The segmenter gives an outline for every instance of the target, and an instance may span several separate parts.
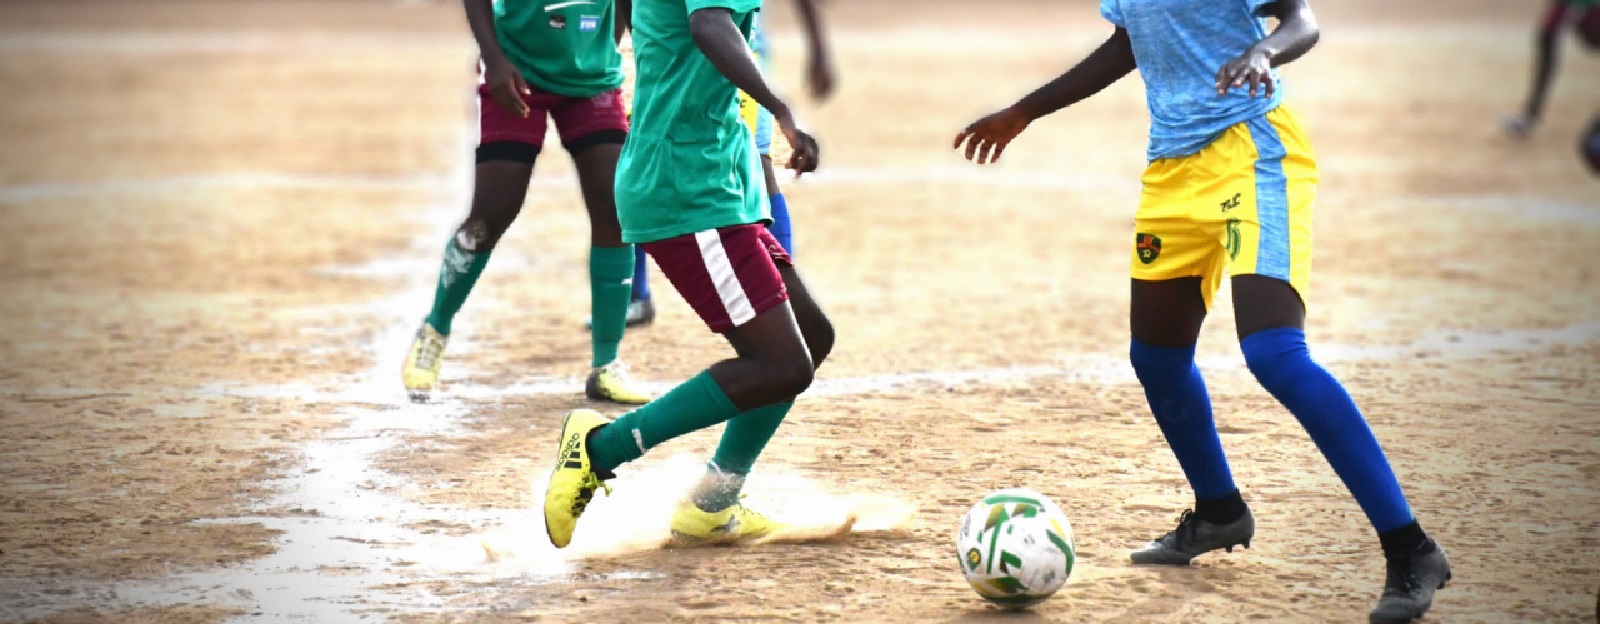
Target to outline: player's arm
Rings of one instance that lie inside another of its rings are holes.
[[[631,20],[632,0],[616,0],[615,5],[615,29],[614,38],[616,43],[620,45],[624,36],[631,27]]]
[[[966,143],[965,157],[981,164],[997,161],[1007,145],[1033,121],[1093,96],[1132,72],[1137,67],[1127,30],[1118,27],[1111,36],[1083,60],[1060,76],[1026,96],[1008,108],[985,117],[971,124],[956,137],[954,147],[960,149]]]
[[[1279,21],[1274,31],[1236,58],[1223,65],[1216,77],[1216,86],[1219,96],[1231,89],[1249,85],[1249,94],[1253,97],[1259,93],[1270,97],[1274,90],[1271,69],[1297,60],[1314,47],[1321,35],[1318,24],[1306,0],[1279,0],[1263,7],[1263,12]]]
[[[836,81],[829,47],[817,0],[796,0],[796,8],[800,16],[808,47],[807,84],[813,97],[819,100],[828,98],[833,92]]]
[[[813,138],[799,130],[789,106],[777,96],[765,80],[751,53],[745,36],[733,21],[731,9],[718,7],[694,9],[689,18],[691,35],[698,49],[725,78],[771,113],[793,148],[790,167],[799,173],[814,171],[817,164],[817,145]]]
[[[485,83],[489,86],[491,95],[497,103],[523,117],[527,117],[530,111],[521,96],[531,94],[520,72],[506,55],[500,45],[495,27],[491,0],[463,0],[467,21],[480,50],[480,57],[483,61]]]

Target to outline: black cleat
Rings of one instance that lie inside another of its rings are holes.
[[[1140,549],[1131,552],[1130,558],[1133,564],[1183,566],[1188,565],[1194,557],[1212,551],[1221,549],[1231,552],[1234,546],[1241,545],[1248,549],[1254,532],[1254,516],[1246,509],[1244,515],[1228,524],[1215,524],[1200,519],[1191,510],[1187,510],[1181,515],[1178,527]]]
[[[1394,555],[1387,555],[1387,575],[1384,590],[1377,604],[1369,615],[1369,623],[1374,624],[1398,624],[1407,623],[1423,616],[1431,606],[1435,592],[1443,588],[1452,577],[1449,561],[1442,547],[1429,539],[1424,546],[1410,552]]]

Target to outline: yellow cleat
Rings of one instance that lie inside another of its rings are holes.
[[[674,544],[686,546],[741,543],[757,541],[777,534],[787,529],[787,525],[777,522],[739,504],[717,512],[705,512],[691,502],[684,501],[671,519],[671,528]]]
[[[628,405],[640,405],[650,402],[650,396],[634,389],[620,362],[614,362],[592,370],[585,384],[585,394],[590,400],[606,401]]]
[[[549,480],[545,496],[544,511],[547,534],[554,547],[563,548],[570,543],[578,519],[583,513],[597,489],[604,488],[608,494],[611,490],[594,472],[587,445],[588,434],[611,421],[594,411],[581,409],[568,412],[563,422],[556,465]]]
[[[425,321],[417,332],[404,363],[402,371],[402,381],[412,401],[425,402],[431,393],[437,389],[443,354],[449,337],[439,333]]]

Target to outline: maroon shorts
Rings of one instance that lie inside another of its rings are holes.
[[[640,245],[654,260],[665,276],[713,332],[724,333],[787,301],[788,293],[776,265],[793,265],[791,257],[762,224],[747,224],[700,232]]]
[[[480,145],[501,142],[519,143],[542,147],[547,130],[547,120],[553,120],[563,145],[571,152],[587,146],[585,138],[600,136],[608,137],[601,143],[620,143],[628,127],[620,89],[609,91],[587,98],[574,98],[530,89],[531,93],[521,97],[530,110],[529,116],[524,118],[500,105],[492,96],[487,85],[479,84],[478,91],[480,130]]]

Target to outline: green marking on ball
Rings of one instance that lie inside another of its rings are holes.
[[[987,497],[982,501],[984,504],[995,505],[1006,503],[1019,503],[1039,507],[1044,506],[1038,499],[1021,495],[1009,494],[1000,494]]]
[[[1069,577],[1075,562],[1075,551],[1064,539],[1054,531],[1046,531],[1049,540],[1056,545],[1063,554],[1066,560],[1065,572]]]

